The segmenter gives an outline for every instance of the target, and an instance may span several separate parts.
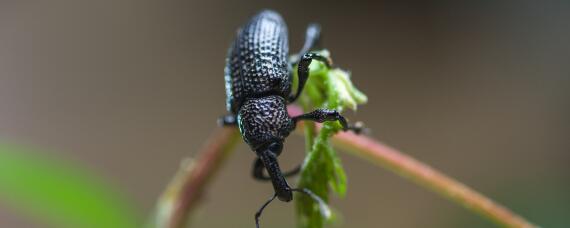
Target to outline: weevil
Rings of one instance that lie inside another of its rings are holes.
[[[260,180],[271,180],[275,193],[255,214],[256,227],[259,227],[259,218],[264,208],[276,198],[287,203],[292,200],[294,191],[309,195],[312,199],[322,203],[320,198],[307,189],[297,189],[290,187],[285,178],[299,172],[299,167],[283,174],[276,159],[282,153],[284,140],[295,128],[297,122],[303,120],[309,120],[321,123],[325,121],[339,121],[344,130],[352,130],[359,131],[358,127],[349,126],[346,119],[336,110],[320,109],[294,117],[289,116],[286,105],[295,101],[300,95],[309,76],[309,66],[313,60],[320,61],[330,68],[333,63],[330,59],[319,54],[311,52],[318,45],[320,37],[320,26],[316,24],[310,24],[306,31],[305,43],[299,53],[289,59],[288,34],[287,27],[283,19],[276,11],[264,10],[254,16],[242,27],[238,30],[236,38],[229,49],[224,72],[226,95],[226,108],[230,114],[220,118],[220,122],[225,126],[237,125],[243,139],[257,155],[253,165],[253,178]],[[296,91],[292,91],[293,76],[292,69],[297,64],[298,84]],[[269,176],[263,173],[264,168]]]

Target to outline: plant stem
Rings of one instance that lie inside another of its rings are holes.
[[[526,228],[537,227],[499,204],[459,182],[421,162],[392,148],[363,135],[358,135],[347,132],[341,132],[332,137],[334,145],[375,164],[379,165],[439,194],[444,196],[450,200],[491,220],[502,226],[509,227]],[[196,205],[203,190],[219,168],[227,156],[232,150],[239,138],[239,132],[234,128],[224,128],[211,137],[200,153],[200,157],[193,163],[183,166],[168,187],[159,201],[156,221],[157,227],[174,228],[182,228],[186,224],[187,216]],[[293,116],[303,113],[297,106],[289,106],[289,114]],[[302,126],[297,126],[297,132],[303,134]]]
[[[180,228],[185,227],[189,214],[196,206],[204,189],[217,172],[240,138],[239,131],[235,128],[227,127],[219,130],[211,136],[200,152],[198,158],[194,160],[190,159],[184,162],[178,172],[170,183],[158,202],[156,216],[153,227],[168,228]]]
[[[383,167],[422,186],[426,187],[456,203],[460,204],[466,208],[478,213],[484,217],[488,218],[500,225],[506,227],[528,228],[533,227],[537,227],[506,208],[472,189],[425,164],[388,146],[364,136],[356,135],[352,133],[342,132],[333,137],[333,145],[337,146],[358,156]]]

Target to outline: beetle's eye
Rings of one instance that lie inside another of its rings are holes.
[[[278,154],[279,153],[281,152],[283,147],[281,143],[273,143],[267,148],[271,151]]]

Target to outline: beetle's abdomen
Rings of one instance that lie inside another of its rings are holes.
[[[273,11],[266,10],[259,13],[250,20],[244,27],[239,30],[237,37],[228,54],[225,71],[225,77],[227,97],[227,109],[235,115],[241,104],[246,98],[257,97],[269,95],[289,96],[291,80],[288,67],[288,35],[286,25],[280,15]]]
[[[241,133],[244,139],[252,148],[252,150],[256,150],[258,147],[270,142],[283,141],[294,127],[294,123],[288,114],[284,98],[280,96],[268,96],[260,98],[246,99],[239,110],[238,115],[238,125]]]

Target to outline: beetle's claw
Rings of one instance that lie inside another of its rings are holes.
[[[365,127],[363,122],[362,121],[358,121],[353,124],[348,126],[345,130],[346,131],[351,131],[355,133],[356,134],[363,134],[367,135],[370,134],[371,131],[370,128],[367,128]]]

